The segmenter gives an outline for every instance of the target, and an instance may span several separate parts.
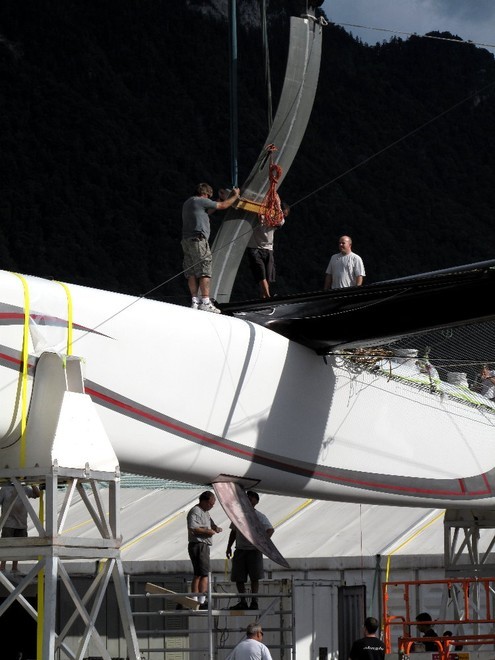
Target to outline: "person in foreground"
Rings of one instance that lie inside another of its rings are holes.
[[[324,285],[324,290],[349,287],[354,286],[361,286],[363,283],[363,279],[366,274],[363,262],[360,256],[352,252],[352,238],[344,235],[339,238],[339,253],[332,255],[326,270]]]
[[[13,504],[2,528],[2,538],[23,537],[28,537],[28,532],[27,509],[17,492],[14,484],[10,483],[3,486],[0,490],[0,505],[2,509],[2,513]],[[36,499],[40,497],[40,491],[37,485],[24,485],[23,488],[25,493],[28,498]],[[18,573],[18,560],[12,560],[12,573]],[[0,563],[0,571],[4,572],[6,569],[6,560]]]
[[[228,558],[232,557],[232,547],[235,540],[236,547],[232,562],[231,580],[235,582],[241,598],[240,602],[229,609],[236,610],[244,610],[249,608],[245,597],[246,591],[246,583],[248,576],[251,582],[251,592],[252,596],[249,609],[258,610],[258,601],[256,597],[259,591],[259,580],[264,578],[263,555],[231,522],[230,529],[231,529],[226,552]],[[274,529],[267,517],[259,511],[255,510],[258,519],[265,531],[268,538],[273,535]],[[251,505],[255,508],[259,501],[259,494],[251,490],[246,493]]]
[[[209,512],[217,502],[214,493],[210,491],[204,491],[199,497],[199,502],[189,510],[187,517],[188,539],[188,553],[193,566],[193,578],[191,584],[191,594],[202,594],[197,597],[200,603],[200,609],[207,609],[208,605],[204,594],[207,592],[210,567],[210,548],[212,544],[211,537],[223,530],[218,527],[211,518]]]
[[[364,630],[365,636],[353,642],[349,655],[350,660],[384,660],[385,654],[385,645],[383,641],[378,638],[377,633],[379,626],[378,620],[373,617],[366,617],[363,630]]]
[[[416,617],[418,630],[422,633],[423,637],[429,638],[438,637],[438,635],[433,628],[432,619],[431,615],[427,612],[420,612]],[[424,641],[424,648],[425,652],[438,652],[441,648],[433,641]],[[417,650],[416,648],[413,650]]]
[[[239,198],[240,192],[239,188],[233,188],[229,198],[219,201],[212,200],[213,190],[208,183],[199,183],[194,195],[187,199],[182,208],[182,238],[181,245],[183,252],[183,267],[192,299],[191,308],[216,313],[222,313],[210,300],[210,282],[212,274],[212,256],[209,243],[210,229],[210,213],[216,210],[226,210]]]
[[[272,660],[270,652],[267,646],[262,642],[263,634],[262,625],[258,623],[252,623],[247,626],[246,633],[246,638],[240,641],[229,656],[229,660]]]

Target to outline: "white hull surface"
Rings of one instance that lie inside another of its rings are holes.
[[[154,301],[0,271],[0,468],[6,467],[2,455],[20,440],[22,413],[21,381],[24,320],[29,313],[29,391],[37,359],[45,351],[65,353],[72,337],[72,354],[84,359],[85,389],[95,403],[120,465],[126,471],[202,484],[228,480],[252,483],[261,491],[333,500],[441,508],[495,507],[495,405],[461,387],[438,383],[433,393],[424,382],[392,379],[386,369],[372,372],[341,358],[324,360],[313,351],[252,322]]]

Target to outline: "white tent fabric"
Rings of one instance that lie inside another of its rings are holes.
[[[377,555],[443,555],[443,511],[436,509],[378,506],[323,501],[261,493],[259,508],[269,519],[276,529],[272,540],[287,560],[324,559],[334,557],[373,557]],[[123,561],[188,561],[186,523],[187,511],[196,503],[204,487],[171,487],[145,488],[121,488],[121,529],[123,540],[121,553]],[[70,508],[65,527],[71,534],[85,538],[94,535],[91,520],[85,507],[77,500]],[[216,524],[223,528],[222,533],[214,536],[211,554],[212,559],[224,559],[230,522],[218,501],[210,513]]]

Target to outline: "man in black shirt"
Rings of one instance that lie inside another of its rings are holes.
[[[352,645],[349,655],[349,660],[384,660],[385,654],[385,645],[376,635],[379,625],[377,619],[373,617],[367,617],[364,623],[364,637],[355,641]]]
[[[432,626],[432,619],[431,615],[427,612],[422,612],[416,616],[416,620],[418,623],[418,629],[423,635],[423,637],[429,638],[434,637],[438,637],[438,635],[435,631]],[[425,652],[436,652],[440,651],[440,646],[433,641],[424,641]]]

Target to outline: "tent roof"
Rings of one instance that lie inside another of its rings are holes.
[[[285,558],[292,559],[297,558],[374,556],[378,554],[443,554],[443,510],[353,504],[265,494],[261,494],[258,507],[268,518],[276,529],[272,539]],[[198,496],[206,487],[166,482],[162,483],[143,482],[139,488],[127,487],[129,483],[125,478],[121,492],[121,526],[123,538],[122,558],[126,561],[159,560],[188,560],[186,524],[187,511],[198,502]],[[216,524],[224,531],[214,538],[211,552],[212,559],[224,559],[230,522],[218,501],[210,513]],[[80,507],[82,516],[87,515],[82,506],[76,504],[74,508]],[[78,521],[82,535],[84,527],[83,519]],[[70,519],[77,513],[71,510]]]
[[[373,558],[377,556],[434,555],[444,558],[444,510],[357,504],[315,500],[261,493],[258,507],[268,518],[276,530],[272,540],[285,558],[293,565],[292,559],[315,563],[317,559],[342,558]],[[122,545],[121,556],[124,561],[189,562],[187,547],[186,516],[189,509],[197,503],[204,486],[124,476],[120,492]],[[83,537],[94,537],[94,528],[86,507],[78,498],[71,504],[64,529],[72,535]],[[211,553],[212,560],[225,560],[230,521],[218,501],[211,512],[212,519],[224,530],[214,537]],[[268,569],[277,567],[266,559]],[[491,539],[493,530],[487,530]]]

